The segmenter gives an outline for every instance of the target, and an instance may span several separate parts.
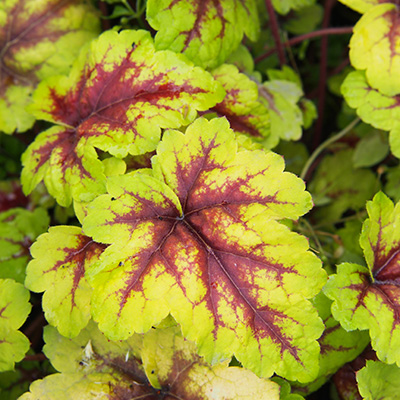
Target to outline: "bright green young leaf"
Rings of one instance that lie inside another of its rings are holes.
[[[221,83],[227,93],[223,101],[217,104],[211,111],[215,111],[219,116],[225,116],[230,123],[231,128],[237,132],[247,134],[256,140],[262,140],[270,134],[270,120],[268,106],[261,101],[260,102],[257,84],[244,74],[240,73],[234,65],[225,64],[211,72],[215,79]]]
[[[372,345],[380,360],[389,363],[396,363],[400,366],[400,331],[399,304],[400,292],[398,283],[400,278],[399,255],[400,232],[398,228],[400,217],[400,202],[395,206],[387,196],[380,192],[366,205],[369,217],[364,223],[360,241],[368,267],[355,264],[345,263],[338,266],[337,274],[331,276],[324,290],[325,294],[334,301],[332,308],[332,314],[346,330],[361,329],[369,329]]]
[[[384,130],[390,131],[389,138],[390,149],[395,156],[400,158],[400,108],[399,106],[400,96],[388,96],[381,93],[377,90],[370,87],[366,79],[364,71],[355,71],[348,74],[341,88],[343,95],[350,107],[355,108],[360,118],[365,122],[370,124],[376,128]]]
[[[384,0],[338,0],[342,3],[358,12],[363,14],[373,7],[382,3],[387,3],[390,1]]]
[[[317,379],[311,383],[306,385],[296,385],[297,391],[304,395],[311,393],[315,391],[328,381],[331,376],[341,367],[345,364],[355,359],[364,349],[368,344],[370,340],[368,333],[365,331],[360,331],[356,330],[351,332],[346,332],[341,326],[333,317],[331,313],[331,305],[332,301],[327,298],[323,293],[319,293],[312,301],[317,308],[320,316],[323,320],[325,325],[325,330],[319,341],[321,349],[319,374]]]
[[[48,233],[43,233],[31,247],[32,260],[27,267],[25,284],[27,288],[35,292],[45,292],[43,296],[42,305],[47,321],[58,329],[63,336],[74,337],[86,326],[90,318],[90,300],[92,291],[84,276],[86,271],[90,265],[97,261],[106,246],[95,242],[90,238],[82,234],[81,228],[72,226],[58,226],[50,228]]]
[[[89,201],[105,190],[105,167],[98,158],[96,148],[107,152],[116,157],[122,158],[129,154],[142,154],[154,150],[159,140],[161,128],[177,128],[190,122],[196,117],[196,110],[206,110],[222,100],[225,93],[219,84],[205,71],[189,63],[183,56],[167,51],[155,52],[152,40],[148,31],[127,31],[120,32],[108,31],[92,42],[90,47],[81,53],[69,76],[54,77],[42,83],[35,92],[32,111],[37,118],[48,120],[57,124],[39,135],[22,157],[24,167],[21,178],[25,193],[30,193],[43,178],[50,194],[63,206],[69,205],[72,198],[81,201]]]
[[[238,1],[233,0],[147,0],[147,19],[149,23],[157,32],[155,39],[156,48],[161,50],[168,49],[178,53],[182,52],[196,64],[205,68],[214,68],[225,62],[227,58],[238,46],[242,40],[244,34],[253,41],[257,39],[259,32],[258,12],[255,0]]]
[[[265,81],[259,88],[260,100],[269,108],[270,114],[270,128],[271,132],[264,142],[265,148],[273,148],[278,144],[280,139],[289,140],[297,140],[301,138],[302,133],[303,117],[302,112],[297,103],[299,102],[303,93],[302,89],[295,82],[280,80]]]
[[[325,156],[316,171],[309,185],[309,189],[313,196],[313,200],[318,208],[314,211],[317,218],[321,221],[337,221],[346,210],[352,210],[357,211],[365,206],[365,202],[372,197],[376,190],[376,179],[374,173],[369,170],[354,169],[352,161],[353,153],[352,149],[344,149],[334,154]]]
[[[35,85],[43,78],[59,73],[66,73],[69,69],[83,44],[94,38],[99,33],[99,21],[96,11],[88,2],[77,0],[42,0],[39,5],[36,0],[10,0],[0,2],[0,130],[7,133],[12,133],[16,130],[21,132],[30,128],[34,121],[34,117],[25,111],[25,107],[30,101],[30,96]]]
[[[383,94],[390,96],[396,95],[400,93],[400,56],[399,11],[398,4],[391,1],[379,4],[369,9],[361,18],[354,27],[353,34],[350,41],[350,56],[351,64],[357,69],[366,71],[366,78],[371,87],[378,90]]]
[[[153,175],[138,173],[108,179],[108,194],[96,198],[88,208],[88,215],[83,224],[84,232],[98,242],[112,244],[104,252],[99,263],[89,270],[93,287],[92,310],[101,330],[113,340],[127,338],[135,332],[145,332],[170,313],[181,326],[185,337],[196,342],[201,355],[213,363],[235,355],[243,365],[261,376],[269,376],[274,372],[303,381],[313,379],[317,373],[319,349],[316,339],[322,334],[323,326],[312,304],[305,299],[316,295],[326,279],[318,258],[308,251],[308,243],[304,237],[292,232],[278,221],[286,218],[296,219],[311,208],[311,197],[304,190],[304,183],[292,174],[283,172],[284,165],[281,157],[275,153],[259,151],[237,151],[233,133],[225,119],[197,119],[185,132],[167,131],[157,149],[157,156],[153,158]]]
[[[368,360],[365,367],[356,373],[358,388],[363,399],[366,400],[374,400],[378,399],[387,400],[394,400],[399,397],[400,389],[400,368],[395,365],[390,365],[377,361]]]
[[[18,330],[25,321],[29,314],[32,306],[29,302],[29,292],[22,284],[18,283],[11,279],[0,279],[0,371],[5,371],[14,369],[15,362],[21,361],[29,349],[30,345],[28,338]]]
[[[312,5],[317,1],[315,0],[272,0],[272,4],[273,4],[275,10],[279,13],[283,15],[285,15],[291,10],[300,10],[303,8],[308,7]]]
[[[41,400],[78,398],[83,400],[97,398],[126,399],[148,399],[223,400],[248,399],[279,400],[279,385],[268,380],[259,378],[249,371],[242,368],[228,367],[227,362],[211,366],[195,353],[195,344],[183,339],[177,326],[161,329],[153,329],[145,335],[135,335],[126,341],[112,342],[102,335],[92,321],[86,329],[81,332],[79,336],[71,340],[61,336],[55,329],[49,327],[45,328],[45,344],[44,351],[60,374],[51,375],[32,384],[29,392],[22,396],[21,400]]]
[[[44,209],[38,208],[33,211],[29,211],[21,208],[14,208],[7,211],[0,213],[0,278],[11,278],[18,282],[23,283],[25,278],[25,269],[30,259],[29,248],[38,235],[42,233],[48,229],[49,217]]]

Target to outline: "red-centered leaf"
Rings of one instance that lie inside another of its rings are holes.
[[[114,31],[107,31],[91,44],[90,48],[82,52],[68,77],[54,77],[40,84],[34,96],[35,103],[31,109],[35,116],[59,124],[40,135],[22,157],[23,165],[22,180],[25,192],[29,193],[40,180],[44,180],[49,191],[61,205],[69,205],[72,198],[81,201],[88,201],[105,190],[105,180],[104,167],[97,157],[96,148],[121,158],[128,154],[137,155],[154,150],[159,140],[161,128],[176,128],[189,123],[196,117],[196,110],[206,110],[223,99],[225,92],[210,74],[188,62],[183,56],[167,51],[155,52],[151,37],[146,31],[124,31],[119,34]]]
[[[213,362],[235,355],[246,367],[263,376],[268,376],[275,371],[285,376],[303,381],[313,379],[318,371],[319,346],[316,340],[322,333],[323,325],[314,307],[306,299],[316,295],[327,278],[316,256],[307,251],[308,243],[304,237],[292,232],[278,221],[284,218],[296,219],[312,207],[310,195],[304,191],[304,183],[292,174],[283,172],[283,159],[275,153],[259,151],[237,151],[233,134],[225,119],[197,119],[183,134],[178,131],[167,131],[157,149],[157,156],[153,157],[153,176],[139,172],[109,179],[108,194],[100,196],[90,204],[83,228],[95,241],[112,244],[104,252],[99,264],[88,271],[94,290],[92,300],[93,314],[101,329],[112,339],[126,338],[135,332],[143,332],[162,320],[170,312],[181,325],[184,336],[196,342],[201,354]]]
[[[11,133],[15,130],[24,131],[32,125],[34,118],[23,109],[29,102],[31,93],[39,80],[58,73],[67,73],[83,44],[96,36],[99,31],[99,22],[97,13],[89,2],[78,0],[43,0],[39,2],[35,0],[10,0],[0,2],[0,129],[7,133]]]
[[[43,308],[47,321],[56,327],[63,336],[74,337],[86,326],[90,318],[90,307],[91,289],[85,278],[86,269],[97,260],[106,247],[102,244],[96,243],[90,238],[82,234],[81,229],[77,227],[67,226],[58,226],[50,228],[48,233],[42,234],[32,246],[31,251],[33,259],[28,265],[25,283],[26,287],[35,292],[45,292],[43,299]]]

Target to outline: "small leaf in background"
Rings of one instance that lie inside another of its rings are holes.
[[[292,34],[299,35],[307,33],[316,30],[318,26],[322,21],[324,9],[320,4],[314,4],[301,8],[289,14],[285,19],[283,25],[286,30]]]
[[[317,1],[315,0],[272,0],[272,4],[273,4],[275,10],[279,13],[283,15],[287,14],[290,10],[299,10],[303,8],[308,7],[312,5]]]
[[[83,225],[84,232],[98,242],[110,244],[103,254],[99,263],[88,271],[90,281],[94,289],[92,300],[93,315],[101,330],[113,340],[126,338],[135,332],[145,332],[170,313],[181,326],[185,337],[196,342],[200,352],[210,363],[235,356],[245,367],[262,376],[269,376],[274,372],[306,381],[314,378],[318,370],[319,347],[316,340],[322,333],[323,325],[314,307],[306,299],[316,295],[325,281],[326,274],[317,258],[308,249],[308,241],[279,222],[284,219],[296,219],[312,207],[310,195],[304,191],[304,181],[285,171],[282,157],[272,152],[254,151],[237,151],[233,133],[225,119],[207,120],[200,118],[188,127],[185,134],[178,131],[166,131],[153,159],[153,175],[138,172],[108,179],[108,194],[97,197],[88,207],[88,214]]]
[[[106,246],[95,242],[81,233],[81,228],[72,226],[57,226],[50,228],[48,233],[42,234],[31,247],[31,252],[33,259],[28,265],[25,283],[26,287],[35,292],[45,292],[43,296],[42,305],[47,321],[56,327],[63,336],[74,337],[86,326],[90,318],[90,309],[91,289],[84,276],[87,269],[90,265],[97,261]]]
[[[389,196],[397,203],[400,199],[400,165],[396,165],[398,166],[388,168],[385,175],[386,179],[386,183],[384,187],[384,192]]]
[[[30,100],[30,96],[35,85],[43,78],[59,73],[67,73],[83,44],[96,37],[99,32],[99,21],[96,10],[87,2],[76,0],[42,0],[39,7],[36,0],[13,0],[0,2],[0,48],[2,49],[0,57],[0,130],[6,133],[22,132],[32,127],[35,118],[24,110]]]
[[[389,365],[378,361],[368,360],[365,367],[357,372],[356,376],[357,376],[358,387],[361,395],[364,400],[386,399],[389,400],[398,398],[400,390],[400,368],[395,365]]]
[[[258,141],[262,140],[270,134],[270,120],[268,107],[259,98],[257,83],[244,74],[240,73],[236,67],[228,64],[225,64],[212,71],[214,77],[224,88],[227,93],[223,101],[214,106],[211,110],[216,112],[218,116],[225,116],[230,123],[231,128],[237,132],[246,134]]]
[[[49,217],[46,211],[42,208],[38,208],[33,211],[29,211],[21,208],[14,208],[4,212],[0,213],[0,278],[11,278],[18,282],[23,283],[25,278],[25,270],[29,260],[31,259],[29,249],[31,245],[39,235],[48,229]]]
[[[107,31],[100,36],[80,55],[69,76],[54,77],[42,83],[36,91],[31,109],[36,117],[58,124],[37,136],[22,157],[23,169],[21,179],[25,193],[29,193],[43,179],[50,193],[61,206],[69,206],[73,198],[79,201],[90,201],[97,195],[105,191],[105,167],[98,158],[97,150],[101,150],[121,159],[128,154],[139,155],[154,150],[160,138],[161,128],[177,128],[190,122],[197,116],[197,110],[206,110],[222,100],[226,93],[210,74],[186,61],[183,57],[168,51],[155,52],[149,32],[124,30],[119,34],[114,31]]]
[[[390,96],[396,95],[400,93],[400,56],[398,52],[400,42],[398,16],[398,5],[390,1],[385,1],[384,3],[380,2],[376,5],[368,10],[355,25],[353,30],[353,34],[350,41],[350,52],[349,54],[351,63],[357,70],[365,70],[367,80],[371,87],[378,90],[383,94]]]
[[[87,399],[108,397],[121,399],[154,398],[170,398],[190,400],[231,400],[242,399],[279,400],[279,385],[266,379],[261,379],[249,371],[242,368],[228,367],[226,362],[211,366],[195,353],[195,344],[183,339],[177,326],[161,329],[153,329],[145,335],[135,335],[125,341],[112,342],[100,333],[94,323],[90,322],[87,328],[81,332],[79,336],[71,340],[59,335],[56,330],[50,327],[45,328],[45,344],[44,351],[60,374],[50,375],[43,380],[34,382],[30,388],[30,392],[22,396],[21,400],[71,399],[72,398]]]
[[[18,330],[23,324],[29,315],[31,308],[29,301],[30,293],[22,284],[18,283],[11,279],[0,279],[0,371],[5,371],[14,369],[15,362],[21,361],[29,349],[30,345],[28,338]]]
[[[324,289],[325,294],[334,301],[332,308],[332,314],[346,330],[361,329],[369,329],[373,349],[376,350],[378,358],[384,362],[400,364],[400,348],[398,344],[400,340],[400,333],[399,304],[400,292],[398,283],[400,279],[399,254],[400,232],[398,228],[400,213],[400,202],[394,206],[391,200],[381,192],[375,195],[373,200],[367,203],[367,209],[369,217],[364,223],[360,241],[368,267],[355,264],[345,263],[338,266],[337,274],[330,277]]]
[[[389,146],[387,136],[383,131],[373,130],[362,138],[357,144],[355,150],[353,154],[353,164],[355,168],[370,167],[375,165],[383,160],[389,153]]]
[[[334,154],[325,156],[317,168],[308,187],[313,196],[316,207],[312,213],[318,221],[323,222],[335,221],[339,219],[345,211],[350,210],[357,211],[363,208],[367,200],[371,198],[375,192],[377,187],[376,178],[373,172],[369,170],[354,169],[352,161],[353,155],[353,150],[349,149],[344,149]]]
[[[158,50],[168,49],[178,53],[182,52],[194,63],[204,68],[214,68],[222,64],[239,45],[245,33],[250,40],[256,40],[260,30],[257,9],[256,0],[249,0],[245,2],[230,0],[147,0],[147,19],[151,27],[156,30],[155,45]]]
[[[285,170],[286,170],[295,174],[299,176],[309,156],[307,148],[304,143],[289,141],[281,140],[278,145],[273,151],[284,156],[285,164]]]

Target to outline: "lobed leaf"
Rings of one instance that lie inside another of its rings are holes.
[[[30,312],[31,308],[29,301],[29,291],[24,288],[22,284],[18,283],[11,279],[0,279],[0,371],[5,371],[14,369],[14,363],[22,360],[30,346],[29,339],[18,330],[25,321]]]
[[[368,9],[355,26],[353,32],[350,42],[350,57],[351,63],[356,69],[365,70],[367,80],[371,87],[388,96],[393,96],[400,93],[400,57],[399,50],[400,46],[399,23],[399,6],[391,1],[378,4]]]
[[[43,233],[48,227],[49,221],[49,217],[47,213],[44,209],[38,208],[33,211],[29,211],[21,208],[14,208],[0,213],[0,278],[11,278],[18,282],[23,283],[25,278],[25,271],[27,263],[30,259],[29,248],[39,234]]]
[[[31,392],[22,396],[20,400],[44,399],[68,399],[78,395],[80,399],[91,399],[95,396],[102,398],[118,399],[127,398],[132,399],[145,398],[152,399],[175,398],[191,400],[200,400],[213,399],[217,400],[244,399],[279,399],[279,386],[273,382],[258,377],[243,368],[229,367],[224,363],[211,367],[195,353],[195,345],[183,339],[177,326],[161,329],[153,329],[143,336],[135,335],[126,341],[111,342],[99,332],[95,324],[91,323],[77,338],[71,340],[61,336],[52,328],[45,328],[45,342],[44,351],[61,374],[50,375],[43,380],[34,382],[31,386]]]
[[[101,330],[113,340],[127,338],[135,332],[145,332],[170,313],[181,326],[185,337],[196,342],[201,355],[213,363],[235,355],[245,366],[261,376],[269,376],[274,372],[303,381],[312,379],[318,370],[319,347],[316,341],[324,327],[308,299],[318,293],[326,278],[318,259],[309,252],[306,239],[292,232],[278,221],[285,218],[296,219],[312,207],[310,195],[304,191],[304,183],[292,174],[283,172],[284,165],[281,157],[271,152],[255,151],[237,151],[233,135],[225,119],[197,120],[188,127],[185,134],[178,131],[167,131],[157,149],[157,155],[153,159],[153,174],[137,173],[108,179],[108,194],[100,196],[91,203],[83,227],[84,232],[98,242],[112,244],[104,252],[99,263],[88,271],[94,290],[92,300],[93,314]]]
[[[256,1],[252,0],[241,1],[231,0],[148,0],[147,5],[147,20],[153,29],[158,31],[155,38],[156,49],[166,49],[183,53],[196,64],[205,68],[214,68],[225,62],[227,58],[239,45],[245,33],[253,41],[257,39],[259,32],[259,22]]]
[[[40,84],[34,96],[35,102],[31,109],[36,117],[53,122],[58,125],[40,134],[22,157],[23,169],[21,179],[26,194],[30,192],[43,179],[49,191],[61,205],[68,206],[73,198],[79,201],[89,201],[105,190],[105,167],[98,158],[96,149],[108,152],[115,157],[122,158],[129,154],[138,155],[154,150],[159,140],[161,128],[177,128],[190,122],[196,117],[196,110],[205,110],[222,100],[225,91],[215,82],[210,74],[191,64],[182,56],[166,51],[155,52],[150,34],[144,31],[127,31],[120,32],[108,31],[92,42],[90,47],[81,53],[69,76],[54,77]]]
[[[399,262],[398,258],[400,238],[400,233],[397,227],[400,216],[400,202],[395,206],[387,196],[380,192],[375,195],[373,200],[367,203],[367,209],[369,217],[364,223],[360,239],[360,244],[363,249],[367,267],[355,264],[345,263],[338,266],[337,274],[330,277],[328,282],[324,289],[325,294],[334,301],[332,308],[332,314],[346,330],[361,329],[369,329],[372,345],[380,360],[389,363],[396,363],[400,366],[400,353],[398,344],[400,339],[399,298]]]
[[[34,117],[25,111],[25,107],[30,101],[30,96],[37,81],[54,74],[67,72],[83,44],[94,38],[99,33],[99,20],[94,9],[89,3],[78,0],[43,0],[38,7],[36,0],[11,0],[0,2],[0,130],[6,133],[11,133],[15,130],[21,132],[30,128],[34,121]]]
[[[43,233],[31,247],[32,261],[28,264],[25,284],[27,288],[35,292],[45,292],[42,301],[42,305],[47,321],[56,327],[63,336],[74,337],[86,326],[90,318],[90,300],[92,291],[85,278],[85,272],[99,257],[106,246],[95,242],[90,238],[82,234],[81,228],[72,226],[58,226],[50,228],[48,233]]]

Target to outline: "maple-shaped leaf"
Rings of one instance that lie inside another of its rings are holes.
[[[94,323],[90,322],[87,328],[77,337],[71,340],[61,336],[55,329],[46,326],[44,336],[46,343],[44,351],[60,374],[51,375],[32,384],[29,392],[22,396],[20,400],[47,399],[68,399],[72,398],[87,399],[99,398],[122,399],[141,399],[230,400],[242,399],[279,400],[279,385],[268,380],[259,378],[249,371],[239,367],[228,367],[227,362],[211,366],[195,353],[195,344],[183,339],[177,326],[161,329],[153,329],[145,335],[135,335],[126,341],[112,342],[102,335]]]
[[[123,159],[127,154],[142,154],[154,150],[159,140],[161,128],[176,128],[189,123],[196,117],[196,110],[206,110],[222,100],[225,94],[223,89],[210,75],[199,67],[195,67],[182,56],[169,51],[155,52],[153,42],[148,31],[127,31],[119,33],[112,31],[105,32],[81,53],[69,76],[52,77],[38,86],[34,96],[35,102],[31,109],[35,116],[58,124],[39,135],[22,157],[24,167],[21,178],[25,193],[30,193],[43,178],[50,194],[63,206],[70,205],[72,197],[79,201],[89,201],[105,190],[105,179],[104,166],[98,158],[96,148]]]
[[[313,195],[313,199],[317,207],[314,211],[315,216],[322,221],[335,221],[339,219],[346,210],[350,210],[357,211],[365,207],[365,202],[372,197],[376,190],[376,177],[372,171],[364,169],[354,169],[352,159],[354,153],[352,149],[344,149],[333,154],[325,156],[320,164],[309,185],[309,190]]]
[[[367,80],[371,87],[378,90],[385,95],[392,96],[400,93],[400,61],[399,8],[397,3],[392,1],[384,1],[368,9],[354,27],[353,34],[350,41],[350,52],[349,54],[351,63],[357,70],[365,70]]]
[[[389,138],[389,143],[392,153],[400,159],[400,96],[388,96],[373,88],[368,83],[364,71],[354,71],[348,74],[341,87],[342,93],[346,101],[351,107],[356,109],[359,116],[363,121],[379,129],[390,131]]]
[[[323,334],[319,339],[321,351],[320,356],[320,367],[317,379],[314,381],[305,385],[294,384],[296,392],[306,395],[315,391],[328,381],[331,376],[341,367],[345,364],[353,360],[363,351],[370,341],[369,334],[365,331],[361,331],[355,330],[347,333],[333,317],[331,313],[331,305],[332,301],[327,298],[321,291],[312,301],[317,308],[320,316],[323,320],[325,325],[325,330]]]
[[[346,330],[361,329],[369,329],[372,345],[380,360],[389,363],[396,363],[400,366],[400,352],[398,344],[400,340],[400,322],[399,313],[400,305],[399,300],[400,296],[399,283],[400,278],[399,255],[400,232],[398,228],[400,216],[400,202],[395,205],[387,196],[380,192],[375,195],[373,200],[367,203],[367,209],[369,217],[364,223],[360,239],[360,244],[363,249],[367,267],[351,263],[345,263],[338,266],[337,274],[330,277],[328,282],[324,289],[326,295],[333,300],[332,313],[335,319],[339,321]]]
[[[14,208],[7,211],[0,213],[0,278],[10,278],[22,283],[24,282],[26,265],[30,259],[29,248],[36,238],[40,234],[47,230],[49,222],[49,217],[47,213],[44,209],[38,208],[33,211],[29,211],[21,208]]]
[[[314,377],[318,369],[319,348],[316,340],[322,332],[323,325],[311,303],[307,299],[318,293],[326,277],[319,260],[309,252],[307,240],[279,222],[285,218],[296,219],[311,208],[311,199],[300,179],[284,171],[284,160],[274,152],[254,151],[238,151],[234,135],[225,119],[206,120],[201,117],[188,127],[185,134],[178,131],[167,131],[157,149],[157,154],[153,159],[153,175],[141,172],[108,179],[108,194],[97,197],[88,207],[88,215],[83,225],[84,232],[96,241],[111,244],[104,252],[99,264],[88,270],[93,288],[92,311],[102,331],[113,340],[126,338],[135,332],[145,332],[170,313],[180,323],[185,337],[196,342],[200,352],[211,363],[236,355],[245,367],[262,376],[270,376],[274,371],[303,381]]]
[[[221,83],[227,93],[223,101],[217,104],[211,111],[215,111],[218,116],[225,116],[230,123],[231,128],[237,132],[247,134],[256,140],[262,140],[270,134],[270,119],[268,106],[259,99],[259,95],[257,83],[253,81],[246,75],[239,72],[238,68],[233,65],[225,64],[212,71],[214,78]]]
[[[214,68],[223,63],[232,52],[239,46],[244,34],[253,41],[257,39],[260,30],[256,0],[250,0],[242,1],[229,0],[147,0],[147,19],[152,28],[158,31],[155,38],[156,49],[169,49],[178,53],[182,52],[192,61],[205,68]]]
[[[42,305],[47,321],[58,329],[62,335],[70,337],[76,336],[87,324],[90,318],[90,300],[92,291],[84,276],[87,269],[90,265],[97,261],[106,245],[96,243],[90,238],[82,234],[81,228],[72,226],[58,226],[50,228],[48,233],[42,234],[31,247],[32,260],[27,267],[25,284],[28,289],[35,292],[45,292],[43,296]]]
[[[275,10],[279,13],[283,15],[287,14],[290,10],[300,10],[304,8],[308,7],[312,5],[317,1],[315,0],[272,0],[272,4],[273,4]]]
[[[9,134],[16,130],[21,132],[31,128],[35,118],[25,110],[25,106],[29,103],[32,90],[39,80],[58,73],[66,73],[84,43],[94,38],[99,32],[99,21],[97,13],[89,3],[81,0],[47,0],[41,1],[39,6],[36,0],[12,0],[0,2],[0,130]]]
[[[364,400],[384,399],[389,400],[398,398],[400,387],[400,368],[395,365],[389,365],[378,361],[368,360],[365,367],[360,370],[356,374],[359,392]]]
[[[13,370],[15,362],[21,361],[29,349],[30,345],[28,338],[18,330],[25,321],[30,312],[31,308],[29,301],[29,291],[21,284],[11,279],[0,279],[0,371]]]

